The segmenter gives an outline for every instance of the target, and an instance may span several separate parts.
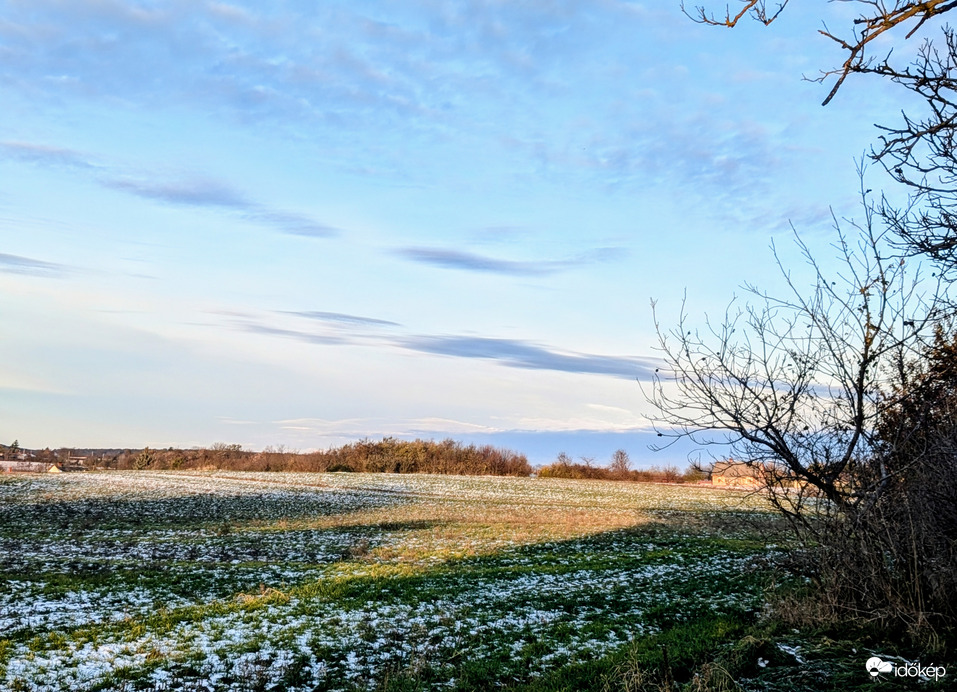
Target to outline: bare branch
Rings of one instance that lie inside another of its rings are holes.
[[[814,81],[823,81],[831,77],[837,77],[835,82],[822,104],[827,105],[835,96],[849,74],[877,71],[872,60],[867,54],[867,48],[877,39],[900,26],[909,27],[902,40],[908,40],[931,19],[939,16],[957,7],[957,0],[931,0],[917,1],[897,0],[891,5],[880,0],[848,0],[863,6],[860,15],[854,21],[854,34],[848,38],[842,38],[825,27],[819,33],[838,44],[848,55],[840,67],[824,71]],[[774,22],[787,6],[789,0],[782,0],[773,11],[768,13],[766,0],[744,0],[740,9],[733,14],[727,5],[722,19],[702,6],[696,6],[690,12],[682,1],[681,10],[694,21],[703,24],[733,28],[743,19],[748,16],[766,26]],[[888,63],[885,57],[881,65]]]
[[[724,19],[717,19],[715,15],[710,13],[702,6],[695,6],[693,13],[688,11],[683,1],[681,5],[682,12],[691,19],[699,23],[716,26],[734,27],[741,19],[750,14],[756,20],[766,25],[771,24],[780,14],[790,0],[783,0],[772,13],[768,14],[765,0],[744,0],[742,8],[732,16],[730,6],[726,6]]]
[[[691,328],[684,303],[675,328],[664,332],[655,314],[659,350],[668,368],[656,374],[649,398],[659,413],[655,422],[661,436],[698,439],[719,433],[728,437],[735,458],[765,473],[765,490],[774,503],[800,521],[809,496],[826,499],[826,511],[852,512],[863,501],[873,502],[873,492],[852,481],[858,469],[869,464],[879,443],[875,430],[884,409],[894,403],[886,397],[893,364],[914,356],[933,332],[939,283],[924,291],[919,275],[909,276],[906,265],[890,252],[884,234],[874,229],[875,212],[869,205],[862,185],[864,220],[859,224],[848,222],[860,236],[854,245],[836,220],[837,248],[844,270],[829,277],[798,235],[795,240],[815,281],[810,290],[796,282],[773,247],[772,251],[789,291],[781,297],[746,287],[755,302],[730,304],[719,322],[705,319],[704,329]]]

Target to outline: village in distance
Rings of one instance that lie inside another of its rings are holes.
[[[215,443],[209,447],[151,449],[89,448],[27,449],[15,441],[9,445],[0,443],[0,473],[52,473],[118,470],[204,470],[405,473],[431,473],[465,475],[486,475],[690,484],[729,488],[761,488],[760,470],[732,459],[715,460],[708,464],[692,463],[682,470],[675,465],[655,466],[640,470],[632,469],[628,453],[622,449],[616,450],[606,465],[596,464],[594,459],[583,458],[576,462],[562,451],[552,463],[534,467],[522,454],[488,445],[465,444],[449,439],[440,442],[419,439],[408,441],[387,437],[377,441],[366,439],[326,450],[303,453],[280,446],[253,451],[236,444]]]

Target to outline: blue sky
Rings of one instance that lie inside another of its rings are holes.
[[[684,463],[685,447],[654,457],[648,453],[648,409],[638,384],[657,366],[650,298],[667,322],[686,292],[692,314],[716,313],[748,281],[775,288],[768,243],[787,243],[790,222],[824,255],[831,240],[829,206],[840,215],[855,213],[855,161],[876,137],[873,127],[906,104],[880,81],[850,80],[828,108],[818,106],[829,88],[802,80],[842,61],[836,46],[815,32],[824,16],[832,26],[848,26],[851,8],[841,4],[790,8],[771,28],[745,24],[732,32],[693,24],[672,1],[279,2],[275,3],[120,0],[5,0],[0,9],[0,440],[31,446],[195,446],[220,442],[319,449],[368,435],[451,437],[513,446],[544,462],[562,451],[603,461],[621,446],[639,463]]]

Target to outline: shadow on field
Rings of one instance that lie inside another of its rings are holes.
[[[775,513],[740,510],[736,511],[704,512],[681,510],[653,510],[647,512],[648,522],[644,526],[656,526],[659,530],[670,531],[690,530],[720,535],[750,535],[776,541],[789,541],[792,537],[791,529],[783,517]]]
[[[202,494],[163,498],[129,498],[109,499],[95,498],[15,504],[0,508],[0,532],[10,530],[36,530],[138,529],[177,529],[210,527],[236,522],[293,520],[351,514],[404,504],[411,500],[400,495],[367,491],[360,493],[333,490],[321,493],[286,493],[260,492],[221,494]]]
[[[854,630],[797,630],[776,620],[762,605],[768,597],[771,603],[797,586],[778,563],[781,553],[768,553],[769,544],[786,545],[786,528],[776,515],[748,516],[739,512],[706,513],[669,511],[666,516],[632,526],[569,539],[523,545],[484,555],[446,560],[415,574],[363,575],[311,587],[317,597],[352,604],[402,602],[428,613],[428,604],[437,601],[455,603],[455,594],[477,594],[475,609],[487,607],[490,593],[503,617],[520,617],[523,612],[560,613],[552,630],[497,633],[489,628],[478,638],[457,640],[456,651],[485,651],[481,657],[450,654],[445,665],[453,667],[454,684],[445,683],[449,672],[437,673],[432,664],[442,664],[442,632],[403,633],[394,639],[413,643],[409,658],[398,659],[380,677],[356,681],[356,687],[395,692],[432,689],[477,690],[505,689],[517,692],[571,692],[577,690],[644,692],[693,692],[747,690],[790,692],[797,690],[870,690],[874,684],[863,668],[864,650],[895,656],[916,656],[914,651],[903,651],[878,633]],[[649,634],[635,636],[597,656],[583,658],[543,671],[538,662],[556,650],[575,651],[575,642],[629,626],[618,618],[651,586],[654,594],[643,602],[639,618]],[[601,575],[638,573],[678,562],[688,578],[644,584],[611,579],[602,582]],[[724,555],[745,558],[738,568],[698,575],[695,566]],[[944,690],[946,685],[904,681],[900,690]],[[596,576],[594,589],[580,588],[585,572]],[[595,613],[593,621],[580,621],[581,614]],[[583,636],[570,639],[573,629]]]
[[[273,634],[242,643],[243,668],[229,666],[219,674],[218,689],[478,690],[495,689],[552,692],[563,690],[663,690],[687,692],[741,689],[852,689],[865,673],[850,638],[827,648],[812,636],[763,624],[758,615],[761,601],[782,577],[768,544],[787,545],[787,532],[778,516],[756,512],[655,510],[636,515],[631,525],[600,529],[585,516],[577,527],[572,513],[499,515],[439,507],[436,515],[376,520],[355,514],[408,502],[403,497],[345,493],[289,494],[251,493],[118,501],[90,500],[18,506],[16,513],[0,508],[0,529],[24,523],[69,546],[72,538],[53,529],[133,529],[116,554],[74,561],[36,576],[55,592],[134,585],[158,594],[211,595],[195,604],[147,612],[109,625],[133,641],[145,631],[201,628],[222,617],[279,622],[292,614],[307,625],[301,644],[310,648],[291,657],[278,657],[285,644]],[[157,659],[150,663],[170,673],[167,689],[203,689],[210,673],[198,661]],[[146,679],[152,667],[117,672],[100,689],[161,690]],[[470,555],[456,552],[456,539],[506,538],[513,542]],[[385,661],[380,641],[391,656],[371,673],[357,673],[345,687],[343,675],[356,661]],[[213,529],[164,544],[166,533],[149,540],[149,529]],[[307,667],[308,659],[320,661],[332,672],[316,686]],[[341,516],[343,523],[304,529],[298,519]],[[382,546],[397,546],[396,560],[383,559]],[[348,644],[322,632],[339,627]],[[257,521],[269,522],[251,528],[238,524]],[[47,630],[23,633],[23,641]],[[16,550],[12,537],[0,545]],[[263,566],[285,568],[267,574]],[[792,650],[809,662],[803,667]],[[400,549],[410,545],[407,561]]]
[[[773,564],[765,558],[766,541],[759,531],[743,531],[739,523],[734,536],[726,535],[736,516],[699,518],[694,530],[673,513],[666,521],[657,520],[581,536],[511,546],[486,554],[429,561],[429,547],[413,569],[382,570],[374,553],[351,556],[357,570],[305,583],[286,592],[296,603],[338,603],[343,610],[341,620],[358,622],[371,640],[391,641],[408,653],[392,657],[391,667],[368,678],[354,679],[355,689],[416,690],[447,688],[458,690],[519,689],[542,675],[557,689],[602,689],[602,679],[613,685],[607,689],[630,689],[615,668],[623,661],[619,654],[640,641],[655,642],[638,664],[651,675],[659,664],[658,634],[676,633],[661,640],[672,648],[668,674],[675,683],[689,683],[699,667],[711,660],[720,646],[738,640],[754,616],[754,603],[770,580]],[[420,527],[429,534],[411,538],[425,544],[451,522],[425,522]],[[416,530],[418,522],[362,525],[359,534],[375,529]],[[332,671],[339,670],[347,651],[322,650]],[[411,608],[404,621],[389,621],[378,609]],[[595,641],[619,641],[597,657],[586,652]],[[579,654],[592,663],[572,664],[572,677],[562,673]],[[360,648],[347,653],[361,660],[366,653]],[[433,610],[436,603],[444,604],[441,617]],[[656,632],[648,638],[638,632]]]

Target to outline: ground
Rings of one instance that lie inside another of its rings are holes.
[[[786,581],[776,564],[786,552],[786,534],[760,498],[744,492],[695,487],[554,479],[399,475],[140,471],[0,478],[0,687],[15,690],[83,690],[650,689],[649,684],[701,689],[825,689],[870,682],[862,664],[873,651],[834,641],[831,656],[821,656],[822,642],[798,633],[756,635],[769,596]],[[848,668],[815,662],[847,657]]]

